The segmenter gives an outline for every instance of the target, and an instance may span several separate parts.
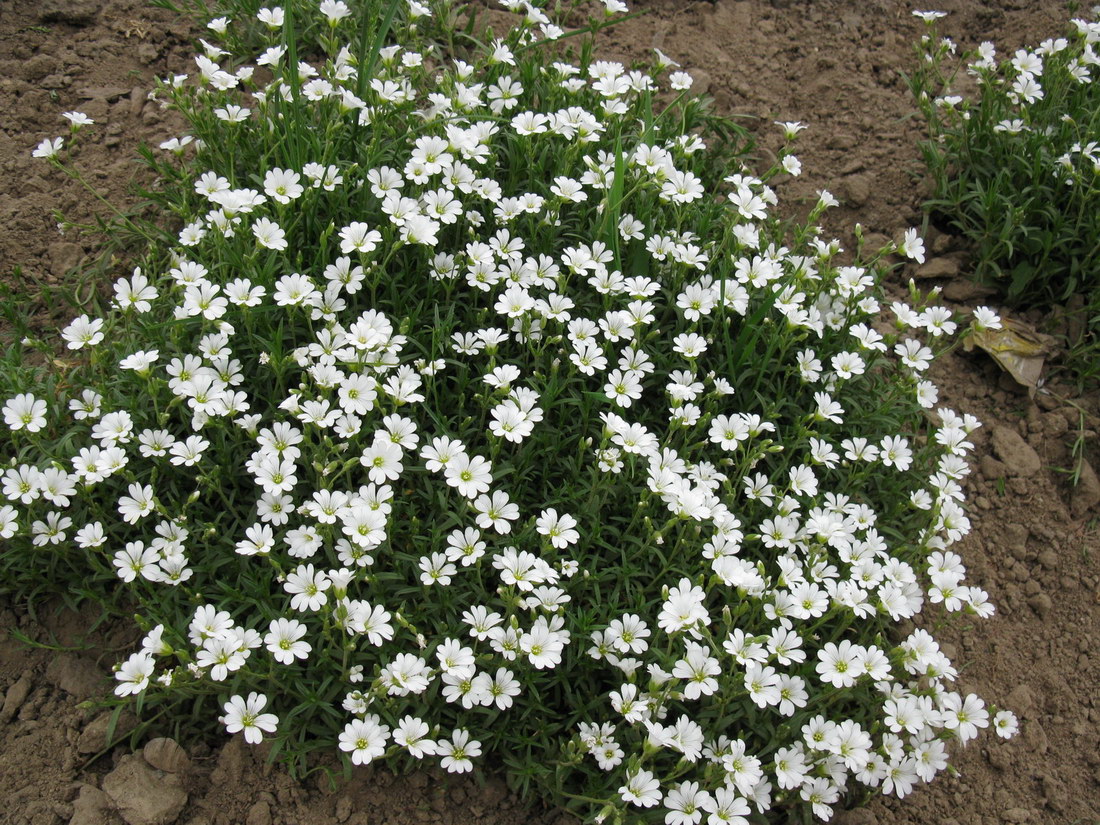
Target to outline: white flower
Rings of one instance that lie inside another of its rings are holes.
[[[985,306],[981,306],[973,309],[973,324],[975,329],[979,331],[983,331],[987,329],[997,330],[1002,328],[1002,323],[998,314],[990,308]]]
[[[1016,717],[1011,711],[1003,710],[997,713],[994,717],[993,724],[994,732],[1000,737],[1006,739],[1014,737],[1018,730],[1018,722]]]
[[[261,712],[267,703],[266,695],[251,691],[246,699],[234,694],[223,706],[224,715],[221,719],[230,735],[244,730],[244,740],[250,744],[259,744],[263,739],[263,732],[275,732],[279,719],[275,714]]]
[[[671,89],[678,91],[684,91],[690,89],[693,83],[693,78],[688,72],[672,72],[669,77],[669,84]]]
[[[637,769],[627,777],[626,784],[618,789],[621,798],[625,801],[641,807],[648,808],[657,805],[661,800],[660,781],[650,772],[643,769]]]
[[[51,139],[46,139],[40,142],[32,152],[32,157],[49,159],[57,157],[63,146],[63,138],[58,137]]]
[[[472,758],[482,755],[481,743],[475,740],[471,740],[468,732],[463,729],[457,729],[452,732],[451,740],[441,739],[436,743],[437,753],[442,756],[441,766],[451,773],[462,773],[471,771],[473,767]]]
[[[276,223],[265,217],[260,217],[252,226],[252,231],[259,244],[266,248],[278,251],[286,250],[288,245],[285,239],[285,231]]]
[[[410,755],[417,759],[438,754],[438,749],[435,741],[427,738],[431,728],[420,717],[404,716],[398,722],[393,734],[394,743],[406,749]]]
[[[510,501],[508,494],[502,491],[495,491],[492,495],[482,494],[474,501],[474,508],[478,514],[476,519],[478,526],[484,529],[494,528],[499,534],[508,534],[511,530],[511,522],[519,518],[519,510],[517,505]]]
[[[922,265],[925,261],[925,249],[923,241],[920,237],[916,228],[908,228],[905,233],[904,238],[900,246],[900,253]]]
[[[103,327],[105,322],[101,318],[91,319],[86,315],[82,314],[72,321],[62,332],[62,336],[66,341],[69,349],[78,350],[86,346],[94,346],[104,339]]]
[[[115,694],[122,697],[140,693],[148,686],[150,677],[154,671],[155,663],[152,656],[144,652],[139,652],[131,655],[115,672],[115,678],[119,683],[115,688]]]
[[[273,621],[264,640],[267,649],[279,663],[286,665],[293,664],[296,659],[305,659],[313,647],[301,638],[307,633],[307,628],[302,622],[292,619],[280,618]]]
[[[40,431],[46,426],[47,404],[45,400],[37,399],[33,394],[25,393],[9,399],[5,402],[3,409],[4,420],[8,427],[14,431],[24,429],[28,432],[33,433]]]
[[[264,180],[264,193],[280,204],[287,204],[302,195],[304,188],[300,183],[300,176],[296,171],[274,168],[266,173]]]

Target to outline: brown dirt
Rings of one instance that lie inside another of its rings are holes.
[[[1073,465],[1070,447],[1079,436],[1091,451],[1096,443],[1097,396],[1080,397],[1055,380],[1032,402],[982,356],[954,354],[936,366],[943,404],[979,415],[987,425],[976,434],[978,464],[967,485],[974,531],[964,546],[970,581],[989,590],[999,612],[989,621],[942,630],[964,689],[1019,712],[1023,733],[1010,743],[985,736],[955,757],[958,777],[942,777],[903,802],[881,800],[837,820],[848,825],[979,825],[1100,822],[1100,610],[1099,539],[1094,527],[1100,483],[1086,470],[1087,488],[1071,489],[1064,469]],[[0,823],[103,825],[122,822],[101,788],[126,778],[165,825],[304,823],[486,823],[555,822],[559,814],[521,808],[496,778],[481,786],[431,773],[395,778],[383,770],[358,769],[334,790],[323,780],[295,781],[237,738],[215,748],[197,743],[166,773],[152,770],[123,743],[98,758],[104,719],[77,704],[104,689],[110,665],[131,642],[129,628],[105,626],[86,632],[93,619],[41,606],[36,617],[0,609]],[[912,44],[922,27],[897,0],[761,0],[705,2],[647,0],[647,16],[610,30],[603,54],[634,59],[656,46],[685,65],[722,111],[743,116],[760,137],[763,156],[778,144],[772,120],[799,120],[812,127],[800,138],[804,175],[781,185],[783,201],[810,201],[825,187],[843,200],[828,224],[843,239],[856,221],[868,232],[895,238],[908,226],[919,225],[922,170],[915,142],[919,135],[902,75],[912,64]],[[96,248],[88,237],[58,234],[52,211],[60,208],[69,220],[86,223],[98,210],[89,197],[29,156],[38,140],[64,132],[60,112],[80,108],[99,122],[84,139],[81,164],[97,188],[118,203],[128,203],[134,145],[170,136],[160,111],[143,98],[152,76],[189,70],[188,31],[180,22],[135,0],[6,0],[0,6],[0,276],[12,284],[16,266],[25,290],[47,293]],[[1054,0],[935,0],[929,6],[952,12],[942,26],[965,47],[992,38],[1001,53],[1061,32],[1068,14]],[[932,229],[930,251],[965,266],[965,251],[955,240]],[[48,644],[75,650],[30,649],[7,635],[14,630]],[[946,294],[963,302],[975,296],[964,281],[948,281]],[[48,298],[38,312],[43,325],[62,319]]]

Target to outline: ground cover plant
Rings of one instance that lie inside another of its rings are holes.
[[[172,77],[157,94],[191,124],[148,156],[163,180],[159,203],[179,224],[171,233],[141,225],[154,242],[115,284],[110,306],[77,317],[62,333],[65,358],[48,341],[24,340],[6,358],[5,584],[22,588],[54,586],[136,607],[146,639],[116,670],[117,696],[177,712],[182,699],[303,768],[317,750],[340,750],[348,764],[431,759],[458,773],[493,753],[519,790],[539,790],[591,819],[740,822],[792,811],[821,818],[867,789],[903,796],[947,766],[947,748],[992,723],[980,698],[951,690],[957,673],[926,630],[897,631],[929,601],[982,616],[993,610],[950,547],[968,531],[960,487],[974,418],[940,408],[925,370],[957,328],[949,312],[914,291],[911,303],[881,307],[875,287],[887,250],[860,250],[851,264],[813,225],[834,200],[823,191],[805,226],[778,221],[769,179],[801,171],[791,149],[801,125],[778,123],[789,139],[778,165],[758,174],[723,151],[689,78],[658,53],[644,70],[602,62],[540,9],[518,3],[516,25],[501,37],[464,29],[461,59],[439,49],[454,11],[411,4],[397,11],[329,3],[231,12],[213,19],[194,77]],[[72,141],[93,124],[72,113],[73,134],[38,146],[42,159],[68,170]],[[923,246],[911,231],[899,249],[919,260]],[[1003,711],[991,725],[1010,736],[1016,722]]]
[[[965,55],[956,56],[957,43],[936,33],[937,16],[928,16],[928,33],[921,39],[919,64],[910,81],[929,132],[921,148],[934,184],[934,194],[924,207],[973,244],[975,278],[997,285],[1011,305],[1048,307],[1082,295],[1092,336],[1078,348],[1075,364],[1083,376],[1095,376],[1095,319],[1100,316],[1100,250],[1096,242],[1100,227],[1100,87],[1095,82],[1098,59],[1094,46],[1100,38],[1100,22],[1076,17],[1065,36],[1048,38],[1035,47],[1018,49],[1010,56],[998,56],[996,44],[987,41]]]

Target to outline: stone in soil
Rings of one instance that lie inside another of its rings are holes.
[[[90,784],[84,784],[80,786],[78,795],[73,803],[73,812],[68,825],[106,825],[117,821],[111,814],[113,805],[109,796],[101,790]]]
[[[107,738],[112,712],[107,711],[94,718],[82,731],[77,741],[76,749],[79,754],[91,754],[106,749],[111,743]],[[133,714],[128,711],[123,711],[120,715],[114,729],[112,739],[117,742],[136,727],[137,721]]]
[[[159,772],[150,767],[140,756],[126,755],[120,762],[117,768],[103,779],[103,790],[111,799],[123,819],[130,825],[167,825],[175,821],[185,806],[188,798],[181,781],[176,775]]]
[[[1026,478],[1033,476],[1041,469],[1042,463],[1036,451],[1014,430],[1009,427],[1000,425],[992,427],[991,438],[994,453],[1006,466],[1011,475]]]
[[[919,279],[930,279],[953,278],[959,274],[959,266],[958,262],[951,258],[943,257],[937,257],[930,260],[915,271],[915,277]]]
[[[184,773],[190,768],[191,760],[185,751],[175,740],[161,737],[149,741],[143,748],[142,754],[146,762],[154,768],[169,773]]]
[[[94,21],[100,10],[101,4],[98,0],[40,0],[38,4],[38,17],[40,22],[47,23],[60,23],[80,27],[88,25]]]
[[[1080,477],[1071,494],[1070,503],[1071,511],[1075,518],[1081,518],[1090,510],[1100,503],[1100,479],[1089,462],[1086,460],[1082,462]]]
[[[16,682],[11,685],[6,692],[2,708],[0,708],[0,722],[6,722],[12,719],[28,696],[33,685],[32,673],[28,670],[23,673]]]
[[[90,660],[79,656],[61,655],[50,663],[46,672],[46,678],[50,683],[72,695],[76,700],[81,701],[91,698],[105,692],[107,685],[105,674]]]

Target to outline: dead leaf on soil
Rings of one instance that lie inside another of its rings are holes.
[[[1028,389],[1029,396],[1034,396],[1039,384],[1045,360],[1057,350],[1057,343],[1054,337],[1038,332],[1030,326],[1015,319],[1002,317],[1002,329],[973,330],[964,340],[964,349],[969,352],[978,347],[989,355],[1020,384]]]

